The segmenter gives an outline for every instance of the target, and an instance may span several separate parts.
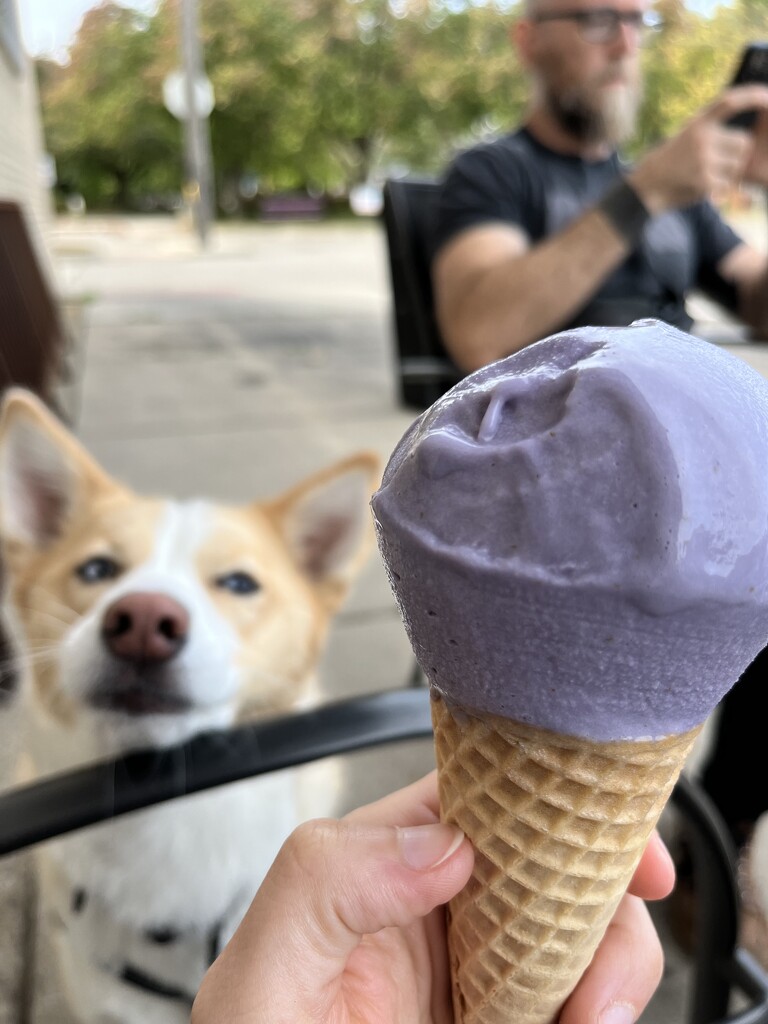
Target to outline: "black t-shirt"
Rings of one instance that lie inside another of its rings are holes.
[[[507,222],[523,229],[532,245],[561,230],[599,200],[623,169],[616,153],[604,160],[590,161],[553,152],[534,139],[525,127],[492,143],[480,145],[460,155],[451,166],[444,181],[437,212],[433,253],[463,229],[487,223]],[[561,328],[583,324],[624,324],[651,315],[686,330],[692,325],[683,300],[692,287],[698,287],[733,311],[737,306],[736,290],[717,273],[716,264],[742,240],[725,224],[711,204],[700,202],[679,210],[668,211],[649,220],[637,249],[605,280],[582,310]]]

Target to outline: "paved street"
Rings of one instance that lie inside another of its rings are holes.
[[[389,288],[383,235],[377,223],[227,226],[216,229],[209,251],[201,255],[186,225],[172,219],[92,219],[59,221],[52,236],[60,292],[77,306],[81,329],[74,388],[66,396],[81,438],[108,470],[140,490],[238,501],[274,493],[324,465],[360,448],[374,448],[384,460],[413,416],[397,407],[389,322]],[[411,668],[411,656],[379,559],[375,555],[336,625],[323,666],[324,691],[330,698],[405,684]],[[432,765],[431,744],[422,742],[353,756],[346,760],[344,806],[372,798],[417,777]],[[666,980],[645,1020],[676,1024],[681,1021],[685,962],[671,948]],[[743,349],[763,372],[768,364],[762,349]]]

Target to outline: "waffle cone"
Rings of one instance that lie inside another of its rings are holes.
[[[443,820],[456,824],[468,835],[475,849],[475,867],[469,883],[447,908],[455,1024],[551,1024],[589,963],[626,888],[699,730],[658,740],[596,743],[543,730],[493,715],[470,714],[450,706],[433,692],[432,710]]]

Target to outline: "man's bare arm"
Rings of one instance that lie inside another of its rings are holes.
[[[629,246],[600,211],[590,210],[562,232],[531,248],[521,229],[499,223],[470,228],[459,235],[438,254],[433,270],[438,322],[449,353],[460,368],[470,371],[518,350],[546,335],[582,307],[610,272],[628,256]]]

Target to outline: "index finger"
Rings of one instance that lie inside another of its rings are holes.
[[[736,86],[727,90],[705,110],[704,115],[707,119],[715,121],[725,121],[736,114],[753,109],[768,110],[768,86],[755,83]]]
[[[436,823],[439,819],[439,805],[436,770],[412,784],[375,802],[353,811],[345,816],[345,820],[361,823],[405,827]]]

